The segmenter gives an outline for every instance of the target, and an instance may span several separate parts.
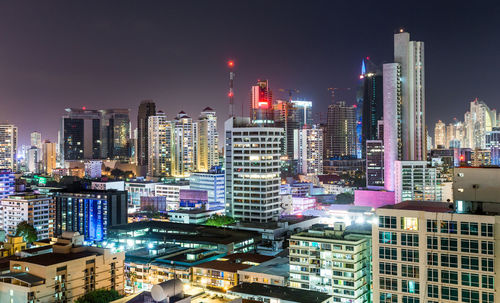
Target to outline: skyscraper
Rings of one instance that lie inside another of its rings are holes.
[[[174,167],[172,171],[174,176],[184,177],[189,176],[190,173],[194,171],[197,166],[198,128],[198,124],[191,119],[184,111],[180,111],[173,122],[174,124]]]
[[[167,120],[166,114],[161,111],[159,111],[156,115],[148,117],[148,161],[148,175],[153,177],[170,176],[172,175],[173,157],[174,150],[173,141],[173,127],[172,122]]]
[[[325,142],[325,158],[357,158],[356,121],[356,107],[352,106],[346,106],[345,102],[341,101],[328,107],[327,120],[327,128]]]
[[[273,103],[272,92],[270,89],[268,80],[258,80],[256,85],[252,86],[251,91],[251,106],[250,111],[252,123],[260,125],[267,125],[273,123],[273,114],[272,109]]]
[[[481,101],[476,98],[476,99],[470,102],[470,110],[465,113],[465,118],[464,122],[465,126],[465,135],[466,135],[464,148],[465,147],[473,149],[485,149],[486,147],[485,137],[487,132],[492,130],[492,128],[497,126],[497,115],[496,110],[492,110],[487,106],[485,102]]]
[[[102,111],[101,140],[101,157],[113,159],[128,160],[130,156],[130,146],[129,142],[130,138],[130,126],[129,109],[110,109]]]
[[[272,127],[261,127],[251,123],[250,118],[231,118],[225,122],[225,136],[226,214],[241,221],[266,222],[278,219],[280,211],[279,193],[281,180],[280,175],[280,143],[283,135],[283,129]]]
[[[323,174],[323,130],[317,125],[311,125],[309,126],[305,126],[301,129],[294,130],[294,158],[298,163],[297,167],[300,174],[307,175],[319,175]]]
[[[310,126],[313,124],[312,111],[312,103],[311,101],[299,100],[292,100],[291,103],[295,108],[294,115],[295,115],[295,119],[298,123],[298,129],[302,128],[307,125]]]
[[[206,172],[214,166],[219,166],[218,140],[217,123],[217,119],[216,112],[208,106],[202,111],[198,121],[199,134],[198,135],[198,165],[197,170],[202,172]]]
[[[382,140],[366,140],[366,183],[367,187],[375,189],[383,187],[384,183],[384,148]]]
[[[156,114],[156,107],[155,103],[151,100],[143,100],[139,106],[137,121],[137,139],[136,152],[138,165],[143,166],[147,166],[148,162],[148,128],[148,117]]]
[[[434,148],[448,148],[449,144],[449,141],[447,141],[448,136],[447,138],[446,125],[440,119],[436,124],[434,130],[434,144],[435,142]]]
[[[53,171],[56,167],[57,154],[56,151],[56,143],[51,143],[50,141],[46,140],[42,145],[42,171],[47,174],[51,175]]]
[[[61,131],[62,137],[61,145],[62,159],[66,160],[101,159],[101,113],[97,110],[89,110],[85,108],[80,109],[72,108],[66,109],[67,114],[62,119]]]
[[[33,131],[30,135],[31,146],[34,146],[40,149],[42,148],[42,144],[41,133],[36,131],[34,133]]]
[[[4,123],[0,123],[0,169],[8,169],[12,171],[16,171],[16,164],[17,142],[17,137],[18,131],[17,127],[11,124]]]
[[[294,155],[294,130],[299,129],[300,122],[296,119],[298,118],[297,107],[291,102],[287,100],[278,100],[273,104],[274,118],[274,126],[276,127],[283,128],[284,134],[281,144],[282,151],[282,155],[286,156],[290,159],[292,159]]]
[[[375,71],[367,72],[360,74],[362,101],[362,125],[361,129],[362,147],[363,155],[366,150],[366,140],[377,140],[378,136],[378,126],[379,120],[381,120],[383,116],[383,77]]]

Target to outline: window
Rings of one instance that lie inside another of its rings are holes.
[[[477,291],[465,289],[462,289],[462,302],[471,303],[479,303],[479,292]]]
[[[462,281],[462,285],[467,286],[479,287],[479,276],[478,274],[466,273],[462,273],[461,275]]]
[[[438,286],[436,285],[429,284],[428,287],[428,297],[433,298],[439,298],[439,293]]]
[[[438,266],[438,254],[436,253],[428,253],[427,256],[427,264],[433,266]]]
[[[457,222],[455,221],[448,221],[444,220],[446,221],[441,221],[441,233],[453,234],[457,234]]]
[[[437,220],[427,220],[427,232],[437,232]]]
[[[379,270],[380,274],[393,275],[397,275],[397,265],[396,263],[392,263],[380,262],[379,266]]]
[[[492,276],[486,275],[482,275],[482,286],[483,288],[494,289],[494,277]]]
[[[402,249],[401,250],[401,257],[402,261],[413,262],[419,262],[419,254],[418,250]]]
[[[442,270],[441,273],[441,281],[442,283],[453,284],[458,284],[458,273],[454,271]]]
[[[401,229],[405,230],[409,230],[418,231],[418,218],[404,217],[402,217],[401,220]]]
[[[478,223],[472,222],[461,222],[461,234],[464,235],[473,235],[477,236],[478,234]]]
[[[402,292],[407,293],[415,294],[419,294],[419,283],[411,280],[402,280]]]
[[[494,272],[493,271],[494,262],[493,259],[487,258],[482,258],[482,271]]]
[[[458,290],[459,289],[450,287],[443,286],[441,287],[442,299],[448,300],[451,300],[458,301]]]
[[[381,292],[380,295],[380,302],[383,303],[396,303],[398,302],[398,298],[396,294],[387,293]]]
[[[450,267],[457,268],[458,266],[458,259],[457,255],[443,254],[441,256],[441,266],[446,267]]]
[[[486,241],[481,241],[481,250],[482,254],[491,255],[493,255],[494,251],[494,242]]]
[[[478,257],[464,256],[462,256],[461,259],[461,264],[463,269],[478,270],[479,270],[479,261]]]
[[[432,236],[428,236],[427,239],[427,248],[430,249],[438,249],[438,237]]]
[[[482,294],[482,303],[494,303],[494,293],[490,293],[484,292]]]
[[[477,253],[479,252],[478,241],[476,240],[462,239],[461,242],[461,250],[462,252],[473,253]]]
[[[436,269],[428,269],[428,281],[433,282],[439,282],[438,274],[438,270]]]
[[[379,243],[386,244],[397,244],[397,234],[394,232],[388,232],[380,231],[379,234]]]
[[[402,264],[402,276],[404,277],[415,278],[419,278],[419,268],[418,266]]]
[[[419,239],[418,234],[410,234],[402,233],[401,236],[401,245],[406,246],[418,246]]]
[[[493,224],[485,223],[481,223],[481,236],[486,237],[493,237]]]
[[[379,219],[379,227],[384,228],[396,229],[397,228],[396,223],[396,217],[390,216],[380,216]]]
[[[457,251],[458,249],[458,242],[456,238],[441,238],[441,250],[453,251]]]
[[[420,298],[416,297],[403,296],[403,303],[420,303],[419,299]]]
[[[397,291],[397,287],[398,281],[397,279],[385,278],[381,277],[380,280],[380,289],[388,290]]]
[[[397,260],[397,250],[396,248],[384,247],[380,247],[379,250],[379,258],[382,259]]]

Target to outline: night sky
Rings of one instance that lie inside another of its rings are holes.
[[[331,100],[327,87],[356,87],[362,57],[369,56],[376,63],[392,62],[393,58],[393,32],[402,26],[411,33],[411,39],[425,41],[426,70],[427,124],[431,131],[439,118],[448,122],[455,116],[462,120],[470,100],[477,96],[493,108],[500,108],[499,74],[500,68],[500,3],[485,0],[482,4],[435,1],[408,1],[415,6],[389,1],[205,1],[6,1],[0,2],[0,120],[14,123],[19,126],[21,144],[27,144],[30,131],[40,130],[44,139],[55,140],[64,109],[69,107],[106,108],[130,108],[134,128],[139,101],[152,98],[171,119],[182,109],[195,118],[205,106],[211,106],[219,113],[221,129],[228,112],[227,99],[228,78],[226,62],[230,57],[236,61],[235,100],[236,113],[240,114],[243,101],[247,115],[250,86],[258,79],[268,79],[276,97],[280,96],[279,88],[300,88],[299,98],[312,100],[314,112],[325,112]],[[353,104],[354,90],[337,93],[339,98]]]

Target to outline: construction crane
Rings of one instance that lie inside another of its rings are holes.
[[[288,92],[289,100],[290,101],[292,101],[292,94],[295,93],[299,93],[299,90],[297,89],[279,89],[280,92]]]
[[[351,88],[340,88],[334,87],[330,87],[326,89],[331,92],[332,100],[333,103],[335,100],[335,92],[338,90],[351,90]]]

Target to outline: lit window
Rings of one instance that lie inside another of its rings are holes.
[[[401,222],[402,229],[407,230],[412,230],[417,231],[418,229],[418,218],[402,217]]]

